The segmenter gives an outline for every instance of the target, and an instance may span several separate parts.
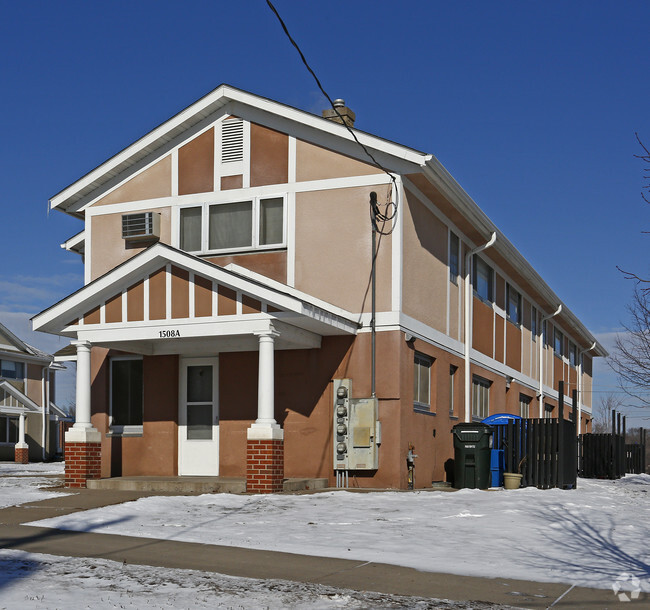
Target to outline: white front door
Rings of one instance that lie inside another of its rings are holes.
[[[179,475],[192,475],[217,476],[219,468],[219,421],[218,398],[218,358],[209,358],[181,359],[179,410]]]

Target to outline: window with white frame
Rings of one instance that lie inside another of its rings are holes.
[[[476,295],[483,300],[488,302],[492,302],[494,297],[494,276],[493,269],[479,257],[475,255],[474,260],[474,290]]]
[[[569,347],[569,362],[571,366],[576,367],[578,358],[577,347],[573,342],[570,342]]]
[[[513,288],[510,284],[507,284],[507,316],[509,320],[515,324],[519,325],[521,321],[521,294]]]
[[[0,360],[0,377],[8,379],[18,379],[22,380],[25,376],[25,367],[24,363],[8,360]]]
[[[532,398],[521,393],[519,398],[520,408],[520,416],[523,418],[530,418],[530,406]]]
[[[489,416],[489,393],[491,382],[488,380],[476,375],[473,376],[472,395],[472,417],[476,420],[482,420]]]
[[[115,434],[141,434],[143,422],[143,360],[139,357],[116,357],[111,359],[111,372],[110,421],[111,431]]]
[[[0,416],[0,444],[16,444],[18,441],[19,421],[19,417]]]
[[[563,347],[564,340],[563,333],[556,328],[554,330],[554,352],[557,357],[562,357],[564,352]]]
[[[450,231],[449,236],[449,267],[450,279],[455,285],[458,281],[458,276],[460,271],[459,264],[459,239],[457,235]]]
[[[418,410],[431,411],[431,369],[433,360],[429,357],[419,353],[415,353],[414,358],[414,409]]]
[[[218,203],[208,203],[197,206],[184,207],[180,209],[179,230],[179,249],[190,252],[213,252],[276,248],[284,246],[286,242],[285,231],[285,196],[257,197],[242,201]]]

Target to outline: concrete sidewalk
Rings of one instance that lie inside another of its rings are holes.
[[[27,522],[130,501],[144,496],[169,494],[84,489],[68,495],[0,510],[0,547],[61,556],[99,558],[134,564],[161,567],[191,569],[259,579],[283,579],[365,591],[463,601],[485,602],[529,608],[607,608],[620,605],[611,590],[573,588],[565,584],[541,583],[498,578],[493,579],[424,572],[399,566],[351,560],[316,557],[287,553],[85,532],[76,532],[22,525]]]

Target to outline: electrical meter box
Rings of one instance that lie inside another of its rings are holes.
[[[381,442],[381,428],[378,419],[378,402],[376,398],[352,398],[352,385],[350,379],[339,379],[334,381],[334,415],[333,454],[335,470],[378,470],[378,448]]]

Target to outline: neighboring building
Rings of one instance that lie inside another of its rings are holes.
[[[13,460],[20,462],[51,460],[63,454],[63,437],[61,423],[68,419],[66,414],[55,405],[55,371],[64,368],[54,361],[53,357],[23,342],[4,326],[0,323],[0,460]]]
[[[375,166],[343,125],[223,84],[53,197],[50,206],[85,221],[85,230],[62,245],[85,257],[85,287],[33,318],[34,329],[71,337],[77,347],[77,421],[65,438],[70,444],[67,484],[84,486],[86,478],[133,475],[215,475],[247,478],[248,490],[281,490],[282,478],[353,476],[358,486],[406,488],[408,443],[416,445],[416,487],[444,478],[444,462],[453,455],[451,426],[503,411],[535,417],[557,416],[558,382],[564,380],[567,393],[579,388],[580,428],[586,431],[591,414],[592,359],[607,352],[433,156],[356,130],[357,137],[397,181]],[[369,192],[399,204],[390,235],[380,236],[377,263],[376,401],[371,400],[371,242]]]

